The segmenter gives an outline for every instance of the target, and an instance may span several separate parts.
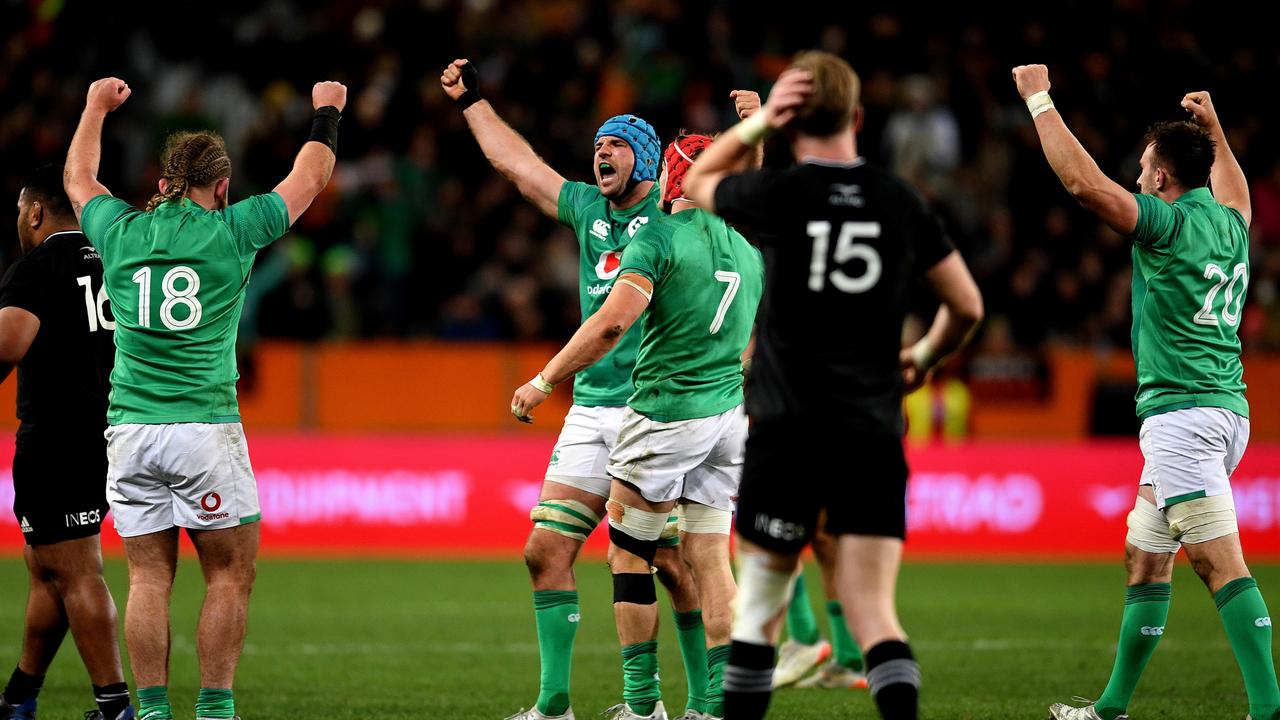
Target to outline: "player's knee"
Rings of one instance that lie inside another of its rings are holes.
[[[1164,513],[1157,509],[1155,505],[1142,497],[1138,497],[1133,508],[1127,516],[1128,532],[1126,538],[1127,543],[1147,553],[1160,554],[1174,554],[1179,550],[1179,544]]]
[[[609,517],[609,530],[611,545],[641,559],[648,565],[652,565],[658,548],[659,540],[669,518],[669,512],[654,512],[639,508],[628,506],[611,498],[606,505]]]
[[[1238,532],[1238,528],[1233,500],[1231,494],[1220,495],[1193,499],[1166,507],[1165,513],[1172,536],[1184,544],[1200,544],[1221,538]]]

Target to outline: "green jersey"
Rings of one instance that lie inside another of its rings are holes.
[[[82,230],[101,255],[104,268],[104,283],[116,320],[116,356],[107,421],[111,424],[223,423],[240,421],[235,384],[239,376],[235,356],[237,329],[255,253],[288,231],[289,217],[282,197],[273,193],[247,198],[223,210],[208,211],[186,199],[164,202],[152,212],[143,212],[110,195],[98,195],[85,205],[82,216]]]
[[[764,263],[760,252],[718,216],[696,208],[655,219],[642,229],[623,254],[620,274],[636,273],[650,280],[654,288],[643,331],[634,375],[635,391],[627,405],[654,421],[669,422],[714,416],[743,403],[743,379],[741,357],[750,340],[763,288]]]
[[[1159,413],[1190,407],[1219,407],[1249,417],[1237,332],[1248,283],[1248,228],[1239,212],[1216,202],[1208,188],[1198,188],[1182,195],[1171,204],[1149,195],[1136,195],[1139,213],[1133,239],[1132,324],[1132,348],[1138,377],[1137,414],[1143,418]]]
[[[600,308],[611,291],[619,270],[623,250],[644,224],[662,217],[659,188],[656,182],[649,197],[627,210],[612,210],[608,200],[595,185],[566,181],[561,188],[558,203],[558,215],[560,222],[572,228],[579,242],[580,256],[580,306],[584,321]],[[608,354],[592,367],[577,374],[574,383],[574,403],[578,405],[611,407],[624,406],[634,390],[632,375],[640,342],[640,330],[632,328]]]

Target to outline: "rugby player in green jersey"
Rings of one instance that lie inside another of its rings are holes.
[[[1243,558],[1229,480],[1248,443],[1249,424],[1237,331],[1249,277],[1248,232],[1251,210],[1247,181],[1230,148],[1207,92],[1191,92],[1180,102],[1193,121],[1159,123],[1148,130],[1136,195],[1107,178],[1066,126],[1048,93],[1050,86],[1047,66],[1029,65],[1012,69],[1018,92],[1027,103],[1050,165],[1079,204],[1133,242],[1132,346],[1138,381],[1136,412],[1142,421],[1139,439],[1145,462],[1126,540],[1127,591],[1117,653],[1110,680],[1098,700],[1083,707],[1054,704],[1049,713],[1058,720],[1122,719],[1141,675],[1164,631],[1170,601],[1173,560],[1180,546],[1212,594],[1244,679],[1252,720],[1280,719],[1280,701],[1271,649],[1272,631],[1268,608]]]
[[[128,558],[130,586],[124,633],[138,690],[140,720],[168,720],[169,599],[177,563],[179,528],[186,529],[198,553],[207,589],[195,638],[202,685],[195,706],[197,719],[235,717],[232,683],[244,640],[259,539],[259,502],[236,400],[236,333],[255,254],[285,233],[327,184],[334,168],[338,121],[346,100],[346,87],[336,82],[317,83],[311,92],[315,113],[311,135],[298,154],[292,172],[269,193],[229,204],[230,161],[221,138],[209,132],[171,134],[166,144],[158,190],[144,212],[113,196],[97,179],[104,119],[131,95],[127,83],[108,77],[93,83],[66,161],[64,185],[86,237],[102,256],[104,283],[116,318],[116,356],[107,419],[107,496]]]
[[[624,702],[608,711],[618,720],[665,718],[657,672],[657,608],[650,568],[669,514],[678,506],[681,544],[698,586],[704,616],[708,663],[707,705],[702,718],[724,717],[722,678],[728,656],[731,621],[730,603],[736,588],[730,567],[729,536],[746,435],[741,358],[749,343],[763,287],[763,262],[760,252],[721,219],[698,208],[683,195],[683,175],[712,138],[700,135],[682,135],[667,149],[661,187],[673,213],[650,222],[623,252],[618,281],[608,299],[534,380],[517,389],[512,401],[512,413],[523,419],[548,396],[555,385],[598,362],[642,315],[646,314],[634,376],[635,384],[607,470],[613,479],[608,503],[615,616],[624,665]]]
[[[524,553],[531,580],[541,668],[538,697],[533,707],[514,716],[515,720],[572,719],[570,700],[571,658],[581,611],[573,568],[581,547],[602,518],[611,483],[605,465],[617,441],[626,402],[634,390],[631,377],[640,343],[639,333],[626,334],[602,361],[575,378],[572,405],[551,456],[537,505],[530,511],[533,524]],[[441,86],[462,112],[473,135],[489,162],[545,215],[573,229],[580,246],[580,303],[584,322],[602,307],[618,276],[623,250],[643,226],[662,215],[657,186],[661,146],[653,126],[633,114],[610,117],[595,134],[594,184],[569,181],[540,158],[525,139],[503,121],[489,102],[481,98],[477,67],[466,59],[457,59],[442,71]],[[693,581],[676,548],[676,526],[672,522],[655,561],[658,575],[670,594],[690,691],[688,711],[700,713],[706,703],[700,689],[706,686],[703,624]]]

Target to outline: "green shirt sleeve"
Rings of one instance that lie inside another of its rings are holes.
[[[110,227],[123,218],[141,213],[141,212],[125,201],[107,194],[102,194],[90,199],[85,205],[81,214],[81,228],[84,235],[96,248],[101,249],[100,244],[105,240],[106,234]]]
[[[618,277],[630,273],[638,274],[648,279],[656,286],[669,267],[670,245],[669,236],[663,230],[659,223],[651,223],[644,226],[626,248],[621,259]]]
[[[232,205],[222,211],[223,218],[235,238],[238,250],[243,259],[251,256],[285,234],[289,227],[288,210],[280,194],[273,193],[251,196]]]
[[[1179,223],[1177,213],[1171,204],[1147,194],[1134,194],[1138,207],[1138,218],[1135,230],[1129,237],[1134,243],[1146,249],[1166,252],[1171,246]]]
[[[557,211],[559,222],[568,226],[576,228],[579,222],[580,211],[591,202],[600,193],[594,185],[573,181],[564,181],[559,194]]]

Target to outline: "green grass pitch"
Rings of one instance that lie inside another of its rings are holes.
[[[238,711],[247,720],[450,718],[503,718],[530,704],[536,696],[537,654],[527,577],[518,561],[272,561],[261,562],[246,650],[237,681]],[[1122,603],[1123,570],[1117,564],[909,564],[903,569],[899,607],[924,671],[923,719],[1043,718],[1049,702],[1100,692],[1109,671]],[[1138,720],[1241,720],[1247,709],[1242,683],[1210,597],[1186,566],[1178,567],[1169,625],[1129,713]],[[590,559],[579,567],[583,613],[574,666],[573,697],[576,715],[586,720],[621,698],[620,661],[612,623],[609,579],[602,560]],[[197,567],[186,561],[175,589],[171,693],[178,718],[191,718],[197,683],[193,639],[201,588]],[[872,702],[864,691],[790,689],[775,694],[771,719],[876,718]],[[42,719],[79,718],[92,704],[87,677],[69,640],[53,666],[40,699]],[[19,559],[0,559],[0,668],[5,678],[17,657],[26,579]],[[684,676],[664,599],[661,659],[664,699],[674,715],[684,709]],[[1271,606],[1280,606],[1280,565],[1253,568]],[[108,580],[122,604],[126,586],[123,562],[108,563]],[[816,568],[809,567],[811,593],[820,597]]]

